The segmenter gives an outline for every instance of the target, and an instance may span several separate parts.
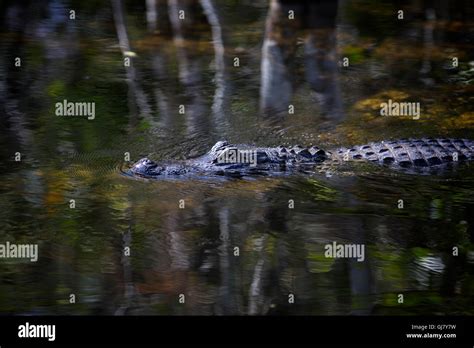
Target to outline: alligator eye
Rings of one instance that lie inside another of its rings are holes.
[[[151,168],[155,168],[157,165],[157,163],[151,160],[147,159],[144,163],[145,166]]]

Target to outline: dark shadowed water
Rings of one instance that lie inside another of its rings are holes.
[[[300,144],[329,148],[404,137],[456,137],[474,139],[473,85],[474,73],[474,11],[469,1],[386,2],[366,0],[279,5],[262,1],[96,1],[1,1],[0,5],[0,243],[38,243],[38,261],[0,258],[0,313],[26,314],[474,314],[474,176],[470,165],[440,176],[409,175],[375,167],[346,164],[326,174],[267,177],[251,180],[198,180],[150,181],[133,179],[122,173],[131,163],[146,155],[154,160],[191,158],[206,152],[218,140],[265,146]],[[419,116],[380,116],[380,104],[390,101],[421,103]],[[325,257],[325,247],[334,243],[364,245],[364,259]],[[95,116],[57,116],[56,104],[65,101],[95,103]],[[295,19],[288,21],[289,10],[294,11]]]

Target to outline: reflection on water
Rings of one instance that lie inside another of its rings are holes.
[[[474,212],[472,167],[467,166],[449,176],[434,177],[407,175],[370,167],[337,167],[330,178],[319,175],[267,178],[245,181],[179,180],[161,183],[135,180],[121,174],[126,152],[135,160],[147,155],[155,160],[194,157],[205,152],[218,140],[260,145],[316,144],[324,148],[399,137],[444,136],[474,138],[472,104],[472,11],[464,1],[404,4],[404,21],[397,20],[398,7],[389,2],[357,1],[248,2],[159,0],[80,3],[59,0],[48,2],[3,1],[0,5],[0,159],[0,242],[38,243],[40,256],[37,263],[0,259],[0,313],[57,314],[473,314],[474,265],[472,261]],[[389,99],[421,102],[421,119],[378,117],[379,105]],[[55,116],[55,103],[65,100],[95,102],[96,118]],[[325,245],[333,243],[366,245],[365,262],[324,257]],[[76,294],[76,304],[69,304],[70,294]],[[294,10],[295,21],[288,19],[289,10]],[[404,305],[398,304],[399,294],[404,294]],[[76,19],[70,19],[70,9],[76,10]],[[342,65],[343,57],[349,58],[349,66]],[[18,151],[22,161],[13,161]],[[460,65],[451,65],[456,56]]]
[[[273,116],[278,112],[288,111],[293,114],[291,108],[292,82],[295,71],[290,70],[290,65],[294,65],[298,39],[304,41],[304,59],[305,73],[307,81],[315,93],[315,97],[320,101],[322,114],[336,120],[342,117],[341,98],[337,76],[336,37],[336,20],[338,1],[323,1],[319,2],[302,1],[298,2],[275,0],[271,2],[269,12],[267,16],[266,31],[262,52],[260,101],[262,109]],[[299,31],[304,37],[298,37]]]

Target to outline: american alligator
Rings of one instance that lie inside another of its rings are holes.
[[[280,146],[273,148],[255,147],[244,145],[232,145],[225,141],[218,141],[208,153],[200,157],[179,162],[157,163],[147,158],[140,159],[130,169],[131,174],[147,178],[157,178],[190,175],[244,177],[246,176],[273,175],[285,173],[314,171],[316,167],[324,163],[351,161],[360,161],[373,162],[393,168],[418,173],[434,173],[433,169],[445,168],[461,162],[474,160],[474,141],[465,139],[446,139],[424,138],[422,139],[407,139],[377,142],[346,148],[340,148],[333,151],[326,151],[315,146],[307,147],[296,146],[289,148]]]

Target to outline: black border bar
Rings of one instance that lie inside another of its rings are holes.
[[[102,344],[125,344],[129,345],[156,344],[246,344],[250,343],[259,344],[376,344],[443,345],[458,345],[473,347],[474,341],[474,317],[468,316],[279,316],[132,316],[0,316],[0,347],[5,348],[15,345],[27,345]],[[50,341],[46,338],[18,338],[19,326],[28,323],[38,325],[55,325],[55,341]],[[408,333],[456,333],[456,338],[407,338]],[[412,325],[432,325],[433,330],[414,329]],[[450,325],[448,329],[440,329],[443,325]],[[457,326],[452,330],[451,325]]]

